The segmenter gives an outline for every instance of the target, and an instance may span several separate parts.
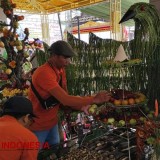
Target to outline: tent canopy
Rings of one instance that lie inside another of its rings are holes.
[[[28,12],[50,13],[55,13],[73,9],[77,8],[81,9],[81,11],[86,13],[87,14],[102,18],[107,19],[109,19],[108,18],[110,14],[110,0],[12,0],[13,3],[16,3],[17,6],[16,9],[25,10]],[[141,1],[142,2],[149,2],[149,0],[121,0],[122,14],[133,4]],[[103,2],[104,3],[99,3],[99,2]]]
[[[87,6],[80,9],[81,11],[82,12],[88,15],[90,15],[101,18],[105,19],[106,21],[110,21],[110,3],[106,1],[105,2],[99,3],[91,6]],[[132,0],[134,1],[128,0],[121,0],[121,14],[123,15],[132,4],[139,2],[144,2],[149,3],[149,0]],[[133,24],[133,20],[129,21],[124,24],[128,25],[132,25]]]
[[[106,0],[105,2],[99,3],[91,6],[87,6],[80,9],[83,12],[89,15],[93,15],[93,16],[102,18],[107,19],[111,18],[110,17],[110,5],[109,1],[107,2]],[[131,0],[133,1],[129,0],[121,0],[121,10],[123,15],[131,5],[138,2],[144,2],[149,3],[149,0]]]
[[[29,12],[52,13],[63,12],[61,11],[69,10],[82,7],[88,5],[94,4],[99,2],[106,1],[106,0],[12,0],[13,3],[16,3],[16,9],[25,10]],[[110,0],[107,0],[108,1]]]

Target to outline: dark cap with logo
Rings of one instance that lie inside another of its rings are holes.
[[[10,98],[3,104],[2,113],[3,114],[23,114],[21,115],[25,114],[23,115],[29,114],[33,117],[37,117],[33,114],[33,109],[31,101],[25,97],[21,96],[15,96]]]
[[[60,40],[55,42],[50,46],[50,48],[48,50],[50,53],[51,56],[53,54],[60,55],[67,57],[73,57],[75,54],[76,56],[76,54],[70,44],[65,41]]]

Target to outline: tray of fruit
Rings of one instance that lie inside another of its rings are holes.
[[[109,103],[111,107],[122,108],[138,107],[140,107],[146,104],[147,102],[146,96],[142,93],[138,92],[134,92],[121,89],[115,89],[111,91],[112,95],[112,96]]]
[[[131,107],[125,108],[125,112],[122,108],[123,107],[116,106],[115,108],[114,104],[112,108],[111,105],[113,104],[109,103],[107,103],[100,106],[94,104],[90,106],[89,111],[89,113],[93,116],[95,120],[99,121],[107,125],[111,125],[115,127],[128,127],[126,128],[130,127],[134,128],[138,125],[142,125],[148,118],[151,119],[154,117],[154,111],[149,109],[150,108],[146,105],[143,105],[141,108],[137,107]]]

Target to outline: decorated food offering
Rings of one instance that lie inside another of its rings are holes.
[[[32,54],[36,54],[33,56],[37,56],[37,64],[36,68],[38,65],[42,65],[46,60],[44,57],[48,57],[46,56],[44,51],[41,50],[42,46],[44,50],[46,50],[48,45],[44,43],[37,38],[33,39],[34,40],[29,40],[29,35],[30,33],[29,28],[24,28],[24,31],[20,32],[19,33],[18,29],[20,25],[20,21],[24,20],[26,18],[22,15],[20,15],[14,14],[14,8],[16,8],[16,4],[9,0],[1,0],[0,3],[0,8],[2,8],[3,14],[4,19],[1,19],[4,21],[0,21],[0,91],[2,91],[5,87],[12,92],[8,94],[8,98],[9,97],[16,94],[14,93],[17,92],[22,92],[20,93],[16,93],[17,94],[26,95],[26,93],[22,94],[23,90],[27,87],[25,85],[27,80],[30,80],[30,77],[28,76],[33,67],[31,63],[32,59],[31,58]],[[23,38],[20,36],[23,35]],[[43,59],[42,57],[42,53],[43,55]]]
[[[147,99],[145,95],[139,92],[126,91],[126,90],[119,89],[115,89],[111,91],[112,95],[110,102],[102,105],[94,105],[96,104],[91,105],[89,109],[89,113],[94,116],[95,119],[102,122],[107,125],[112,125],[116,127],[135,127],[138,125],[144,124],[145,121],[149,119],[153,119],[155,115],[155,111],[154,111],[150,109],[149,108],[147,104]]]
[[[146,96],[142,93],[138,92],[134,92],[121,89],[114,89],[110,92],[112,93],[112,97],[110,101],[113,105],[119,107],[117,106],[121,107],[126,106],[130,107],[135,106],[139,106],[141,104],[145,104],[147,99],[146,100]]]

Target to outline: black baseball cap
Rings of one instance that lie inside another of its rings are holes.
[[[25,97],[21,96],[14,96],[10,98],[3,104],[2,110],[2,114],[12,113],[13,114],[25,114],[23,115],[29,114],[33,117],[37,117],[33,114],[33,109],[31,101]]]
[[[70,44],[65,41],[61,40],[54,42],[50,47],[48,50],[50,53],[51,56],[53,54],[60,55],[67,57],[73,57],[75,54],[76,56],[76,54]]]

